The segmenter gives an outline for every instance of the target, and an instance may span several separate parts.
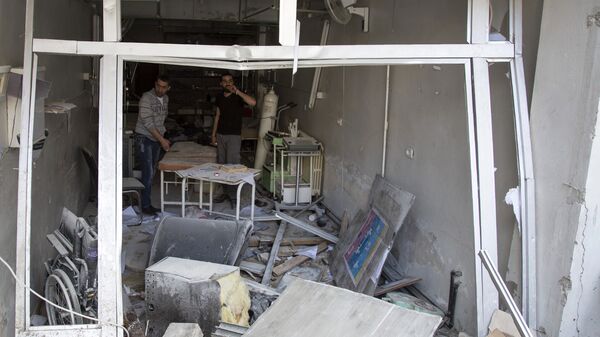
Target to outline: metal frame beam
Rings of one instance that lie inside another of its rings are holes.
[[[24,61],[23,68],[21,118],[19,161],[18,190],[17,229],[16,256],[16,274],[24,283],[27,288],[30,284],[30,259],[31,213],[32,156],[33,144],[33,132],[35,101],[35,96],[37,69],[37,57],[32,53],[33,36],[34,0],[26,0],[24,51]],[[29,292],[19,282],[15,282],[15,334],[25,331],[29,326],[30,299]]]
[[[122,200],[121,194],[122,186],[122,144],[121,140],[122,130],[122,112],[120,91],[122,74],[122,62],[117,56],[107,55],[100,60],[100,93],[98,159],[98,281],[98,295],[99,301],[98,318],[102,321],[118,324],[122,324],[121,295],[121,279],[120,275],[121,237],[122,220],[120,216]],[[121,334],[116,327],[105,325],[102,328],[102,336],[116,336]]]
[[[53,54],[98,56],[103,55],[116,55],[144,57],[167,57],[224,60],[240,62],[294,60],[294,47],[278,46],[225,46],[149,43],[113,42],[104,42],[46,39],[34,39],[33,52]],[[433,44],[393,45],[339,45],[317,46],[298,46],[298,60],[334,60],[377,59],[440,59],[463,58],[514,58],[514,46],[508,42],[490,44]]]
[[[495,175],[492,120],[488,62],[484,59],[472,59],[475,117],[475,136],[477,147],[477,165],[479,213],[479,228],[474,228],[475,240],[474,262],[476,266],[477,290],[477,326],[479,336],[486,336],[488,325],[494,312],[498,308],[499,302],[498,292],[488,274],[483,272],[483,265],[477,258],[477,252],[481,250],[489,250],[491,260],[497,263],[497,235],[495,185]]]

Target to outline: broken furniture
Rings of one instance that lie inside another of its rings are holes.
[[[369,209],[368,213],[359,212],[347,230],[343,234],[334,248],[331,263],[331,271],[338,286],[369,295],[373,295],[378,284],[379,278],[389,253],[393,245],[396,234],[399,230],[415,200],[415,196],[395,186],[378,174],[373,183],[369,199]]]
[[[230,265],[239,265],[240,253],[244,251],[252,228],[252,222],[246,221],[201,219],[166,217],[159,223],[150,252],[149,266],[169,256]]]
[[[192,142],[177,142],[172,145],[170,151],[167,152],[158,164],[158,170],[160,171],[161,211],[164,212],[165,205],[182,205],[182,201],[165,201],[170,185],[178,185],[183,184],[182,188],[184,192],[188,189],[188,187],[175,172],[180,170],[184,170],[189,168],[207,163],[212,163],[216,162],[216,147],[205,146]],[[185,193],[182,194],[182,198],[185,198]]]
[[[259,170],[247,168],[242,171],[234,170],[238,165],[225,165],[210,163],[192,167],[184,170],[180,170],[175,173],[182,178],[182,197],[181,208],[182,216],[185,217],[185,186],[187,186],[188,180],[198,180],[200,188],[198,205],[202,210],[203,206],[208,206],[208,212],[211,213],[213,205],[213,183],[237,186],[236,209],[235,219],[240,220],[241,196],[241,190],[245,184],[249,184],[252,190],[251,195],[251,201],[250,205],[251,213],[250,220],[254,221],[254,209],[256,189],[255,182],[255,178],[260,174]],[[203,186],[205,182],[209,184],[209,200],[207,203],[203,202]]]
[[[153,337],[162,336],[170,322],[179,322],[198,323],[205,334],[210,335],[216,328],[220,321],[248,326],[250,299],[247,287],[240,275],[238,267],[172,257],[168,257],[146,269],[145,276],[146,310],[148,322],[148,336]]]
[[[303,336],[320,337],[431,337],[443,319],[437,316],[405,309],[372,297],[328,285],[298,279],[291,284],[279,297],[273,304],[250,328],[243,336],[250,337],[299,337]]]
[[[123,177],[122,182],[122,194],[125,195],[132,194],[136,196],[138,204],[138,215],[139,223],[141,224],[143,217],[141,213],[142,209],[140,192],[144,189],[144,185],[136,178],[132,177]],[[97,187],[98,179],[98,166],[97,162],[95,158],[89,150],[85,148],[80,148],[80,151],[82,154],[90,171],[91,186],[90,193],[90,198],[92,201],[96,201],[98,191]]]
[[[299,137],[289,137],[277,132],[270,131],[264,136],[266,141],[260,144],[272,144],[272,151],[268,157],[273,159],[263,166],[263,174],[262,185],[284,204],[296,206],[310,202],[313,196],[319,195],[321,191],[321,183],[323,159],[323,145],[311,137],[306,135]],[[305,157],[309,160],[307,169],[303,166]]]
[[[58,229],[46,236],[48,240],[58,253],[56,257],[44,263],[48,276],[45,283],[44,296],[51,301],[80,314],[96,317],[97,305],[97,283],[96,276],[97,254],[97,246],[98,238],[96,233],[83,218],[78,217],[66,208],[63,208],[61,222]],[[87,323],[79,316],[66,312],[46,303],[46,311],[50,325],[70,325]]]
[[[122,181],[122,194],[124,195],[131,194],[135,195],[138,205],[138,210],[137,217],[138,215],[139,224],[141,224],[143,219],[142,210],[141,197],[140,192],[145,188],[143,184],[136,178],[130,177],[124,177]]]

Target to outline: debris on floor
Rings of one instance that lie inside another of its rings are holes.
[[[325,337],[335,336],[354,337],[372,336],[377,337],[429,337],[433,335],[441,321],[441,317],[402,308],[375,298],[348,290],[319,283],[297,279],[287,289],[271,307],[256,321],[244,335],[248,337],[294,337],[298,336]]]
[[[198,324],[194,323],[170,323],[167,329],[162,337],[204,337],[203,333]]]
[[[123,276],[124,288],[130,300],[130,330],[146,324],[147,336],[160,336],[171,322],[197,322],[206,335],[221,337],[238,336],[276,336],[262,333],[260,329],[271,316],[289,316],[289,320],[321,322],[322,315],[346,315],[347,327],[362,326],[357,330],[353,328],[339,332],[341,337],[373,332],[373,336],[405,336],[386,332],[397,324],[383,319],[376,308],[385,307],[399,322],[420,321],[422,336],[432,336],[445,313],[429,304],[425,297],[411,297],[398,291],[405,291],[422,279],[402,275],[400,262],[388,251],[415,197],[377,176],[371,190],[368,211],[359,211],[351,222],[347,212],[340,220],[322,203],[322,197],[311,204],[291,209],[282,204],[265,202],[255,208],[255,215],[264,217],[259,221],[236,221],[222,215],[229,212],[226,204],[217,204],[218,212],[213,214],[196,206],[187,206],[185,218],[166,216],[144,222],[139,227],[124,227],[124,249],[126,270]],[[320,310],[332,309],[328,295],[339,299],[341,306],[367,308],[357,321],[356,314],[334,308],[332,313],[316,310],[311,313],[305,309],[324,299]],[[295,329],[303,335],[320,336],[336,335],[337,324],[330,329],[324,322],[319,335],[304,327]],[[290,302],[289,297],[294,297],[295,307],[294,315],[280,303]],[[298,293],[300,288],[306,292],[302,298],[284,294]],[[274,329],[279,337],[297,335]],[[139,255],[142,245],[149,245],[146,256]],[[197,263],[218,267],[191,267]],[[133,263],[134,259],[144,260],[142,264]],[[319,293],[323,298],[313,297],[313,293]],[[289,324],[284,319],[276,324]],[[141,266],[149,266],[144,274]]]
[[[415,199],[413,195],[396,187],[378,175],[373,184],[369,199],[369,209],[365,212],[358,212],[351,224],[333,250],[333,256],[331,262],[331,270],[337,285],[358,292],[373,295],[378,284],[379,277],[394,241],[396,234],[402,225]]]

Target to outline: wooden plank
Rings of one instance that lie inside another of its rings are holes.
[[[240,270],[249,272],[255,275],[263,275],[265,271],[266,266],[264,264],[260,263],[253,262],[247,261],[242,261],[240,264]]]
[[[271,279],[272,275],[273,266],[275,262],[275,260],[278,255],[279,248],[285,232],[287,226],[287,222],[281,220],[270,254],[269,259],[264,272],[261,284],[267,285],[270,284]]]
[[[441,321],[441,317],[405,309],[375,298],[340,288],[299,279],[293,282],[272,305],[250,328],[243,336],[248,337],[329,337],[333,336],[356,337],[432,337]]]
[[[273,268],[273,272],[277,277],[282,275],[291,269],[311,259],[310,257],[302,256],[296,256]],[[326,242],[324,242],[318,245],[318,253],[320,253],[327,249],[328,245]]]
[[[275,216],[283,220],[312,234],[314,234],[327,240],[333,243],[338,243],[338,237],[332,234],[318,228],[298,219],[281,212],[275,212]]]
[[[284,238],[281,243],[281,246],[307,246],[318,245],[326,241],[319,237],[292,237],[288,238]],[[257,247],[261,245],[266,245],[273,244],[274,240],[274,237],[268,236],[251,236],[248,241],[248,247]]]
[[[375,296],[380,296],[393,291],[398,290],[407,286],[412,285],[422,280],[421,278],[410,277],[397,281],[391,282],[382,286],[376,288],[374,295]]]

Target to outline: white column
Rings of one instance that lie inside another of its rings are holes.
[[[491,261],[497,266],[497,236],[495,186],[495,175],[492,121],[488,63],[484,58],[473,59],[473,86],[475,114],[475,125],[477,164],[479,204],[479,228],[475,228],[475,251],[474,257],[476,265],[477,299],[477,327],[479,336],[486,336],[488,326],[494,311],[498,308],[498,292],[489,275],[483,268],[482,263],[476,254],[483,249],[488,251]]]
[[[99,123],[98,158],[98,283],[99,287],[98,292],[99,301],[98,314],[100,320],[117,324],[122,324],[120,259],[121,251],[121,236],[122,220],[120,216],[122,200],[122,146],[121,142],[122,128],[122,112],[120,106],[121,96],[120,91],[122,74],[117,56],[106,56],[101,59],[100,70],[100,100]],[[123,332],[112,326],[104,325],[102,329],[102,336],[120,336]]]
[[[37,72],[37,57],[32,53],[33,33],[34,0],[27,0],[26,4],[23,71],[22,88],[21,122],[19,160],[17,226],[16,257],[16,274],[26,285],[30,285],[30,253],[31,219],[31,193],[32,171],[32,155],[35,99],[35,84]],[[16,282],[15,291],[15,327],[17,335],[29,327],[30,307],[30,299],[29,292],[23,288],[20,282]]]

